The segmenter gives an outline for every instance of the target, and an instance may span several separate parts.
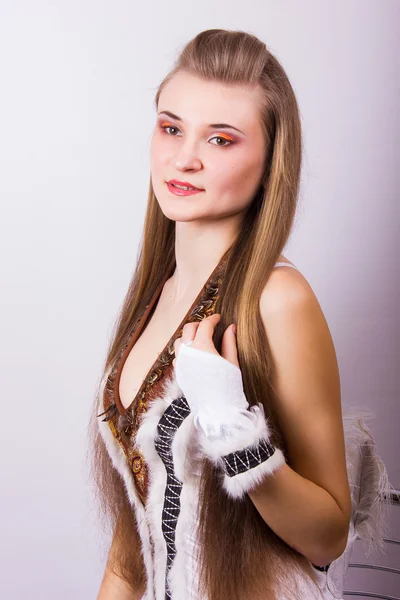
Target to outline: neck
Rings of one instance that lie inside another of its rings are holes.
[[[193,296],[193,292],[201,289],[225,253],[234,241],[238,233],[238,227],[218,226],[218,222],[211,223],[207,228],[199,227],[198,223],[188,223],[176,222],[175,241],[175,248],[176,268],[169,282],[169,295],[174,301],[178,302],[188,296]]]

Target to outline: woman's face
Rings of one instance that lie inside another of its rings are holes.
[[[213,220],[237,214],[245,210],[251,202],[260,185],[264,167],[266,147],[258,105],[260,89],[203,80],[184,72],[177,72],[160,93],[156,125],[151,140],[151,179],[155,195],[164,214],[173,221]],[[187,182],[203,191],[185,196],[174,194],[166,183],[172,180]]]

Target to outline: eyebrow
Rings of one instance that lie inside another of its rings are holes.
[[[210,124],[209,123],[208,128],[219,129],[232,129],[244,135],[246,135],[241,130],[231,125],[224,123],[216,123],[214,124]],[[161,114],[165,114],[167,115],[171,118],[178,121],[182,122],[182,119],[178,116],[169,111],[165,110],[158,112],[159,116]]]

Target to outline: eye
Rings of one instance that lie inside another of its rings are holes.
[[[227,143],[222,145],[220,144],[213,144],[216,145],[223,147],[227,145],[231,145],[232,144],[232,140],[228,140],[227,138],[220,136],[215,136],[215,137],[210,139],[214,140],[212,139],[221,140],[222,140]]]
[[[228,146],[232,144],[233,140],[228,139],[222,136],[215,136],[209,140],[221,140],[225,143],[222,144],[216,143],[212,144],[215,145],[222,147]],[[179,128],[173,125],[161,125],[161,129],[162,129],[169,135],[176,136],[175,134],[168,131],[169,130],[174,130],[179,133]]]
[[[171,129],[178,131],[180,130],[175,126],[171,125],[161,125],[161,128],[165,131],[167,131],[168,129],[172,130]],[[168,133],[168,135],[173,135],[175,134]]]

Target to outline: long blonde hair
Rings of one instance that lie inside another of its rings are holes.
[[[243,377],[244,389],[249,403],[262,402],[272,425],[272,442],[283,450],[289,463],[285,442],[273,408],[274,391],[270,382],[271,356],[259,309],[261,293],[288,239],[293,223],[298,197],[302,155],[302,141],[300,117],[295,94],[282,66],[257,36],[241,31],[211,29],[200,33],[183,48],[172,70],[162,81],[155,96],[156,108],[163,88],[178,71],[184,71],[207,80],[260,87],[262,124],[267,142],[264,174],[257,192],[244,217],[241,229],[232,247],[216,309],[222,315],[214,336],[215,347],[220,353],[222,335],[229,323],[237,323],[238,356]],[[220,486],[217,474],[211,464],[206,462],[202,473],[199,506],[199,539],[201,551],[199,559],[200,594],[213,600],[278,600],[282,592],[290,593],[294,571],[316,583],[315,571],[308,560],[287,544],[265,523],[248,496],[241,502],[229,498]],[[175,223],[164,216],[157,201],[150,181],[147,210],[137,263],[112,335],[103,371],[115,364],[121,348],[125,345],[134,324],[150,301],[166,272],[174,266]],[[94,403],[89,438],[92,470],[102,512],[118,541],[119,554],[115,558],[115,571],[136,590],[145,588],[145,574],[134,513],[128,502],[123,483],[114,469],[98,430],[96,419],[99,398],[97,393]]]

